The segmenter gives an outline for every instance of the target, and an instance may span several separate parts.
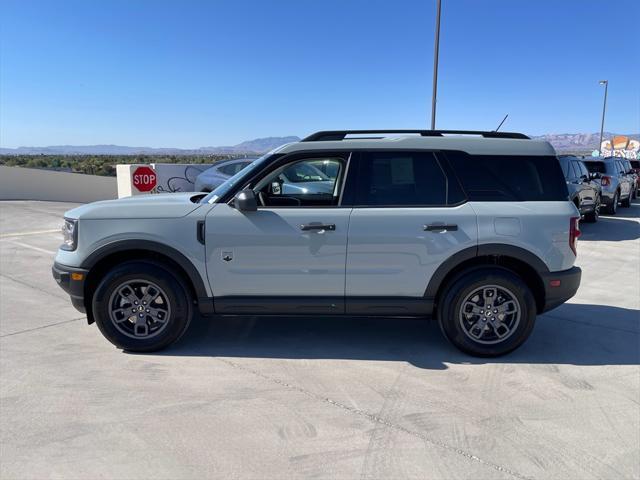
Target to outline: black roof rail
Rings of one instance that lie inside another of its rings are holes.
[[[450,134],[472,135],[476,135],[488,138],[523,139],[531,139],[526,135],[521,133],[509,132],[483,131],[451,130],[338,130],[334,131],[322,131],[312,134],[300,141],[304,142],[325,141],[339,141],[344,140],[347,135],[354,134],[416,134],[427,137],[442,136]]]

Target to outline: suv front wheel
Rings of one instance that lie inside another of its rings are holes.
[[[450,284],[439,303],[438,312],[438,320],[445,337],[461,350],[472,355],[484,357],[493,357],[511,352],[523,343],[529,336],[535,323],[536,309],[534,298],[529,288],[520,277],[509,270],[495,267],[465,271],[456,277]]]
[[[188,288],[184,281],[162,264],[149,261],[129,261],[116,266],[106,274],[98,286],[93,297],[92,307],[96,323],[101,332],[112,344],[124,350],[135,352],[147,352],[159,350],[178,340],[187,329],[193,315],[192,299]]]

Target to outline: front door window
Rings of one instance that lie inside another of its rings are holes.
[[[344,160],[340,158],[310,158],[294,161],[282,166],[259,181],[254,189],[257,193],[260,204],[264,207],[298,207],[321,206],[338,206],[344,167]]]

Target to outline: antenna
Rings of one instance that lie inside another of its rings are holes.
[[[505,116],[498,126],[494,131],[497,132],[504,123],[506,120],[509,114],[506,114]]]

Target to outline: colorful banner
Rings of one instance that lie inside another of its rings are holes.
[[[640,141],[638,140],[632,139],[626,136],[618,135],[609,140],[602,141],[600,152],[603,157],[609,157],[613,156],[617,157],[621,157],[629,159],[640,159]]]

